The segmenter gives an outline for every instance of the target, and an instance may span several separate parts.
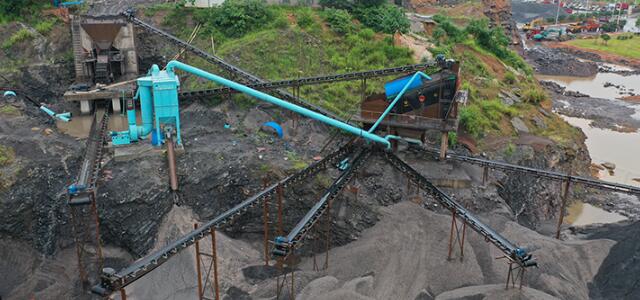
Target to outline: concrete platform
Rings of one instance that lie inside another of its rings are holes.
[[[163,155],[166,151],[166,147],[155,147],[148,142],[143,142],[124,146],[120,146],[114,147],[110,142],[107,147],[113,151],[113,157],[116,162],[124,162],[129,161],[150,155]],[[185,152],[184,145],[180,145],[175,148],[176,156],[179,156]]]
[[[411,159],[405,161],[411,165],[426,178],[438,187],[449,188],[470,188],[472,185],[472,179],[464,168],[455,168],[452,164],[435,161],[426,161],[422,160],[418,163],[412,163]],[[403,159],[407,159],[404,156]]]

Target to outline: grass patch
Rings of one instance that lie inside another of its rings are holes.
[[[293,170],[298,171],[300,171],[308,167],[308,163],[306,162],[294,152],[287,152],[287,159],[292,165]]]
[[[9,104],[1,106],[0,107],[0,115],[7,116],[20,116],[21,114],[20,110],[12,105],[7,105]]]
[[[8,165],[12,163],[15,159],[15,151],[10,147],[2,145],[0,145],[0,167],[3,167]]]
[[[57,19],[47,19],[49,20],[44,20],[36,24],[34,27],[37,32],[43,35],[45,35],[49,33],[53,28],[56,23]]]
[[[2,43],[2,48],[7,49],[13,47],[14,45],[23,41],[25,41],[34,37],[34,34],[26,28],[22,28],[16,32],[10,37]]]
[[[602,43],[602,40],[598,39],[578,39],[566,42],[571,45],[581,48],[601,51],[629,58],[640,59],[640,38],[634,38],[621,40],[614,38],[608,41],[606,45]]]
[[[514,116],[518,114],[518,110],[513,107],[507,106],[498,100],[489,100],[485,101],[477,101],[472,103],[467,106],[461,108],[459,113],[460,123],[470,134],[477,138],[487,135],[489,133],[501,130],[501,121],[505,118]]]

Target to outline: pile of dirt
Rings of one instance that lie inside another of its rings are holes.
[[[531,20],[540,17],[545,18],[556,18],[557,6],[552,3],[548,4],[528,1],[518,0],[514,0],[512,3],[512,7],[513,17],[516,22],[523,23],[531,21]],[[563,9],[560,9],[560,15],[567,15]]]
[[[594,76],[598,71],[598,67],[596,63],[578,60],[575,57],[557,49],[535,47],[526,52],[526,58],[532,65],[537,73],[545,75],[561,75],[581,77],[587,77]]]
[[[640,244],[637,237],[640,235],[640,222],[622,225],[616,224],[610,225],[597,229],[588,237],[591,239],[600,239],[604,238],[613,240],[617,242],[610,250],[607,256],[600,267],[590,287],[589,297],[593,299],[636,299],[640,298],[640,288],[638,288],[638,282],[640,282],[640,265],[637,260],[640,255]]]
[[[507,267],[504,261],[494,259],[502,254],[492,245],[487,243],[477,234],[468,231],[464,259],[447,261],[447,243],[449,235],[450,216],[421,209],[412,202],[402,202],[382,209],[382,217],[375,226],[365,231],[358,240],[348,245],[331,250],[329,254],[329,269],[319,274],[322,278],[311,282],[299,291],[299,295],[305,295],[305,299],[335,299],[338,295],[355,299],[416,299],[420,296],[430,295],[445,299],[464,294],[507,295],[514,292],[503,291],[487,284],[497,284],[503,288]],[[546,298],[574,298],[587,299],[589,294],[587,283],[591,281],[614,242],[609,240],[563,242],[533,232],[499,215],[494,214],[489,218],[482,218],[507,238],[530,250],[539,262],[540,269],[528,269],[525,282],[527,299]],[[301,273],[312,268],[312,259],[306,258],[300,265]],[[300,275],[300,282],[304,283],[308,276]]]

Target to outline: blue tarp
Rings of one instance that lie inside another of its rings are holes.
[[[387,98],[392,98],[399,94],[405,86],[411,79],[415,75],[412,74],[390,82],[385,83],[384,87],[385,89],[385,93]],[[422,78],[418,77],[411,84],[407,89],[410,90],[418,87],[422,85]]]

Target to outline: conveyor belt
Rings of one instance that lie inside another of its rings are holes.
[[[244,213],[249,209],[258,205],[275,193],[278,186],[286,187],[299,182],[317,173],[328,165],[339,161],[351,152],[354,147],[351,142],[330,154],[322,160],[293,175],[287,177],[255,195],[245,200],[193,231],[153,253],[140,259],[129,266],[117,272],[103,272],[101,279],[101,283],[91,288],[94,293],[106,296],[121,288],[130,284],[156,268],[181,251],[208,235],[211,229],[221,227]]]
[[[143,21],[135,17],[133,10],[128,10],[122,14],[129,19],[134,24],[144,29],[149,32],[163,37],[172,43],[193,53],[211,63],[250,83],[267,83],[258,77],[227,62],[218,57],[208,53],[174,36]],[[276,90],[276,93],[280,95],[283,99],[335,119],[343,121],[343,119],[328,111],[322,108],[304,101],[284,90]]]
[[[592,179],[584,177],[569,175],[565,173],[544,170],[506,163],[456,154],[455,153],[447,152],[446,158],[463,162],[474,164],[493,169],[505,171],[522,172],[530,174],[539,177],[562,181],[569,181],[573,183],[578,183],[593,188],[636,195],[640,195],[640,187]],[[439,151],[434,149],[422,149],[426,152],[439,155]]]
[[[320,199],[307,213],[300,221],[290,232],[286,237],[277,237],[273,254],[280,256],[285,256],[289,254],[291,250],[296,248],[303,239],[308,231],[318,220],[325,212],[329,204],[346,185],[350,180],[358,169],[367,159],[370,154],[368,150],[363,148],[358,153],[350,164],[350,165],[327,190]]]
[[[391,75],[409,73],[419,71],[423,71],[438,64],[434,61],[424,63],[398,67],[349,73],[328,75],[276,81],[259,83],[247,84],[248,87],[259,90],[265,90],[289,87],[296,87],[304,85],[311,85],[329,83],[343,81],[349,81],[387,76]],[[206,96],[221,95],[238,92],[230,88],[222,87],[224,88],[206,89],[202,90],[186,91],[180,93],[180,97],[193,97]]]
[[[82,164],[74,185],[83,188],[77,193],[73,193],[69,194],[69,204],[73,205],[78,204],[89,204],[90,200],[87,193],[93,193],[95,189],[97,179],[99,175],[100,165],[102,159],[105,137],[108,125],[109,115],[108,110],[104,109],[97,112],[94,117],[87,141]],[[103,112],[102,117],[98,123],[98,116],[101,111]]]
[[[520,249],[496,232],[473,215],[466,209],[434,185],[418,172],[412,168],[394,154],[386,151],[383,156],[396,168],[407,175],[410,179],[419,184],[422,189],[429,192],[441,205],[455,213],[455,215],[461,219],[476,232],[492,243],[506,255],[520,265],[524,267],[530,266],[533,262],[532,260],[524,260],[523,257],[527,254],[520,256],[516,255]]]

